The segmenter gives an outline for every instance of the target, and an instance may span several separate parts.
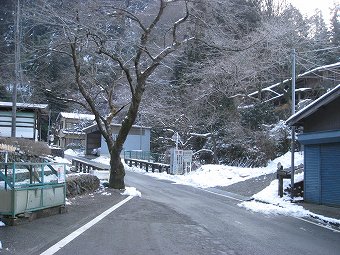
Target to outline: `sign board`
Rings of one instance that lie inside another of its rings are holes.
[[[171,153],[170,158],[170,174],[174,174],[174,175],[187,173],[191,171],[192,159],[193,152],[190,150],[179,150],[175,148],[172,148],[170,152]]]
[[[57,169],[58,177],[57,175],[58,179],[58,183],[65,183],[66,180],[65,175],[65,169],[64,165],[56,165],[55,168]]]

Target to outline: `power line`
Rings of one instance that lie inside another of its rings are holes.
[[[315,69],[316,68],[321,66],[317,64],[316,63],[302,57],[299,56],[295,56],[298,58],[310,63],[311,64],[315,65]],[[330,68],[324,68],[324,70],[327,70],[332,73],[340,75],[340,73]],[[304,68],[305,66],[306,71],[307,70],[311,68],[306,68],[306,66],[300,62],[298,63],[301,64]]]
[[[327,77],[320,75],[316,72],[310,72],[310,73],[315,75],[316,76],[325,80],[332,80],[330,81],[340,82],[340,80],[333,78]],[[339,73],[332,71],[328,69],[327,70],[336,74],[340,74]],[[302,63],[298,61],[298,63],[303,66],[304,66]]]
[[[331,47],[320,49],[312,50],[308,51],[298,52],[299,54],[302,53],[306,53],[317,52],[329,50],[333,49],[337,49],[340,48],[340,46],[335,46],[337,47]]]

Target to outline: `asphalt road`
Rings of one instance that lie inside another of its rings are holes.
[[[340,254],[340,234],[292,217],[278,216],[268,216],[248,211],[238,206],[239,201],[191,187],[173,184],[167,181],[156,180],[148,176],[128,172],[126,178],[126,185],[135,187],[142,192],[142,197],[133,198],[95,224],[55,253],[59,255],[74,254],[82,254],[157,255],[168,255],[179,254],[188,255],[238,254],[242,255],[255,254],[297,254],[301,255],[306,254]],[[1,250],[0,254],[39,254],[44,251],[71,232],[75,230],[114,204],[124,199],[114,194],[111,196],[101,196],[92,201],[100,207],[97,211],[88,212],[93,205],[79,207],[79,216],[83,213],[87,216],[80,221],[74,219],[62,220],[66,217],[70,218],[71,212],[67,215],[58,215],[57,218],[62,226],[47,227],[53,217],[37,220],[36,224],[41,225],[45,220],[46,226],[42,231],[49,231],[50,236],[45,235],[45,243],[43,235],[40,230],[39,238],[29,237],[21,241],[32,245],[24,251],[25,245],[18,241],[17,246],[13,245],[8,252]],[[22,227],[18,227],[19,235],[23,233]],[[5,241],[9,240],[10,233],[6,236]],[[23,226],[26,230],[31,223]],[[43,241],[39,244],[33,243],[39,240]]]

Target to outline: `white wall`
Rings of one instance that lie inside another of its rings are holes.
[[[35,122],[34,117],[35,119],[35,114],[32,112],[17,112],[16,125],[16,137],[29,138],[34,138],[34,133],[35,127],[34,129]],[[0,136],[3,137],[11,137],[11,127],[12,119],[11,112],[7,111],[0,111]]]
[[[123,151],[121,152],[135,150],[150,151],[150,129],[143,129],[143,135],[131,135],[129,134],[123,146]],[[109,154],[107,145],[102,135],[101,138],[101,155],[107,155]]]

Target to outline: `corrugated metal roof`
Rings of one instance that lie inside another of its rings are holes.
[[[28,109],[46,109],[48,106],[48,104],[39,104],[23,103],[18,103],[16,104],[17,108]],[[0,102],[0,108],[12,108],[13,104],[12,102]]]

